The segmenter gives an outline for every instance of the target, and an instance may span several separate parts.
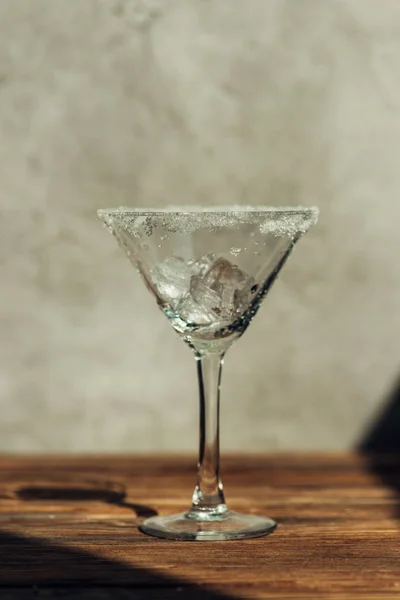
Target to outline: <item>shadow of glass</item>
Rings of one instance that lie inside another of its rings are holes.
[[[396,510],[395,508],[396,517],[400,519],[400,382],[399,380],[384,405],[383,409],[369,429],[363,436],[361,440],[357,446],[357,450],[367,457],[369,469],[382,480],[383,485],[389,487],[396,493],[397,497]]]
[[[122,488],[121,490],[102,488],[70,487],[44,486],[26,486],[19,488],[16,492],[16,497],[20,500],[33,502],[37,501],[66,502],[100,502],[130,509],[135,512],[138,517],[148,518],[157,515],[156,511],[148,506],[136,503],[126,502],[126,493]]]
[[[201,600],[233,600],[229,596],[206,589],[202,586],[162,574],[140,566],[135,566],[101,557],[86,551],[59,546],[50,539],[41,539],[8,532],[0,532],[0,584],[3,590],[10,585],[9,598],[35,598],[43,590],[46,598],[59,597],[60,593],[64,599],[85,600],[120,598],[140,600],[161,598],[166,600],[174,598]],[[102,487],[96,482],[87,480],[79,485],[68,485],[65,481],[54,485],[29,485],[20,487],[13,492],[14,497],[23,502],[64,502],[69,503],[100,502],[130,509],[139,517],[148,517],[157,515],[156,511],[149,506],[127,501],[125,490],[121,484],[106,482]],[[151,538],[144,538],[144,544]]]
[[[102,600],[120,598],[126,600],[184,599],[201,600],[233,600],[232,596],[227,596],[186,581],[159,573],[155,570],[135,566],[101,557],[82,550],[70,549],[64,545],[60,546],[49,540],[23,536],[3,531],[0,535],[0,545],[1,551],[0,570],[1,594],[6,593],[9,600],[45,597],[50,599],[61,597],[65,600]]]

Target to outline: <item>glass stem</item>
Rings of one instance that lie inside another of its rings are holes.
[[[220,478],[219,429],[220,387],[222,369],[224,353],[209,353],[196,354],[199,388],[200,412],[200,438],[197,483],[193,496],[192,507],[190,513],[194,516],[205,513],[210,515],[223,513],[227,510],[224,497],[222,484]]]

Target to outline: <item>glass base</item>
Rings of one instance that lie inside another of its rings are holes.
[[[262,536],[271,533],[277,526],[276,522],[269,518],[236,513],[227,510],[222,514],[209,514],[192,511],[163,517],[153,517],[146,519],[140,527],[142,532],[152,536],[172,540],[195,541],[218,541],[253,538]]]

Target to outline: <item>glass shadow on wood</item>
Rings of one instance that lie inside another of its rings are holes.
[[[130,509],[139,517],[149,518],[157,515],[157,511],[146,505],[126,501],[126,493],[124,489],[118,489],[82,487],[76,486],[69,487],[47,486],[25,486],[16,490],[16,495],[19,500],[33,502],[37,501],[64,502],[100,502]]]

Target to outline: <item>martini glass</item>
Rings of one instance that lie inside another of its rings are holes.
[[[148,534],[167,539],[204,541],[242,539],[260,536],[273,531],[277,524],[271,519],[261,516],[239,514],[229,510],[226,504],[220,474],[219,439],[219,410],[221,374],[224,356],[231,344],[244,333],[260,307],[264,298],[300,237],[318,220],[317,208],[262,208],[241,207],[205,209],[182,208],[161,210],[123,208],[99,210],[98,215],[114,235],[175,330],[193,351],[197,365],[200,405],[200,437],[197,482],[189,511],[175,515],[151,517],[143,522],[141,530]]]

